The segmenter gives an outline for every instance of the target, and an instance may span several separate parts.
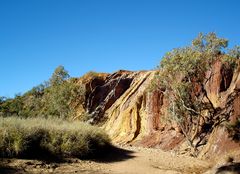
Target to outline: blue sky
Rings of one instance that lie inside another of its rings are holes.
[[[46,80],[48,80],[55,68],[59,65],[63,65],[69,72],[71,76],[78,77],[91,70],[99,72],[113,72],[120,69],[135,70],[145,70],[154,69],[159,63],[162,56],[173,48],[180,47],[190,44],[191,40],[200,32],[216,32],[220,37],[224,37],[230,39],[230,47],[236,44],[240,44],[240,15],[239,11],[240,5],[240,0],[14,0],[0,0],[0,55],[1,65],[0,72],[1,76],[0,87],[0,96],[6,96],[11,97],[20,92],[22,93],[28,90]]]

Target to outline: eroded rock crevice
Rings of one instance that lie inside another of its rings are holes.
[[[113,74],[110,74],[106,79],[103,84],[96,85],[95,87],[89,95],[89,96],[86,103],[87,111],[91,115],[94,120],[94,122],[98,122],[101,121],[106,110],[110,108],[115,101],[129,88],[133,79],[132,74],[131,72],[127,71],[120,71]]]
[[[101,78],[93,79],[88,84],[88,91],[86,99],[86,109],[93,119],[93,123],[101,125],[111,137],[114,143],[125,144],[130,143],[139,146],[160,148],[166,150],[184,151],[190,147],[186,147],[186,137],[178,123],[170,118],[168,112],[170,102],[164,92],[158,89],[154,90],[149,90],[153,79],[157,71],[141,71],[137,72],[125,71],[119,71],[112,74],[106,74]],[[205,154],[216,154],[222,151],[223,148],[227,148],[226,144],[234,148],[239,147],[240,142],[234,142],[228,135],[225,123],[235,123],[240,117],[240,99],[239,95],[240,85],[240,65],[234,70],[217,61],[213,66],[206,74],[207,80],[202,84],[198,84],[194,85],[193,95],[203,98],[204,104],[204,109],[202,112],[202,116],[198,119],[191,117],[187,121],[186,125],[189,129],[188,134],[193,146],[199,156],[208,156]],[[222,138],[222,141],[217,140]]]

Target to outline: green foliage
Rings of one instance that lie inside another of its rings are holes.
[[[204,36],[201,32],[192,42],[192,45],[184,48],[179,48],[167,53],[163,58],[160,64],[159,68],[161,72],[161,76],[163,76],[162,80],[164,86],[168,86],[172,83],[176,82],[179,83],[179,77],[183,82],[185,78],[189,78],[188,81],[192,78],[202,81],[204,80],[204,73],[209,69],[212,64],[218,57],[222,50],[226,48],[228,44],[227,40],[222,38],[218,38],[215,33],[210,33]]]
[[[77,84],[73,79],[69,79],[69,76],[66,70],[62,66],[58,66],[55,70],[50,80],[33,88],[22,96],[20,95],[15,96],[15,98],[11,99],[6,99],[2,98],[0,102],[0,116],[8,116],[31,117],[48,117],[69,118],[73,118],[75,113],[75,107],[71,104],[75,102],[79,103],[83,103],[85,100],[85,86],[82,84]]]
[[[21,115],[21,111],[23,110],[23,101],[21,100],[21,96],[17,95],[16,94],[15,99],[6,99],[2,101],[0,107],[1,105],[0,110],[0,116],[2,115],[9,116],[14,115],[18,116]]]
[[[6,99],[6,97],[0,96],[0,104],[4,102]]]
[[[221,53],[222,50],[228,46],[228,40],[223,38],[218,38],[216,34],[213,32],[211,32],[205,35],[202,33],[199,34],[198,37],[193,40],[192,43],[193,48],[202,53],[204,53],[210,55],[215,55]]]
[[[74,108],[70,105],[74,102],[84,103],[85,91],[84,86],[75,84],[69,80],[64,82],[60,85],[51,86],[50,88],[46,89],[45,94],[43,97],[44,107],[41,114],[50,117],[52,117],[56,116],[62,118],[66,118],[70,117],[73,118],[75,113]]]
[[[230,49],[228,54],[230,55],[228,56],[235,58],[240,59],[240,46],[236,46],[232,49]]]
[[[63,66],[58,66],[55,70],[53,74],[52,75],[52,76],[49,81],[51,86],[59,85],[61,84],[70,77],[68,73]]]
[[[229,54],[224,53],[224,52],[228,45],[228,41],[223,38],[218,38],[215,33],[209,33],[205,35],[200,33],[197,38],[192,41],[192,45],[182,48],[175,49],[165,55],[160,63],[159,70],[158,74],[155,79],[155,86],[160,86],[157,88],[166,94],[164,95],[168,98],[169,104],[168,112],[172,119],[178,122],[183,132],[190,142],[193,140],[189,137],[187,137],[190,131],[191,133],[192,125],[196,124],[197,127],[199,117],[203,117],[205,108],[207,107],[203,101],[206,93],[203,84],[207,82],[209,77],[206,76],[206,72],[210,69],[214,62],[219,61],[223,61],[226,65],[228,67],[234,68],[236,64],[236,59],[232,57],[234,52],[235,57],[238,57],[238,48],[233,51]],[[193,122],[191,126],[185,124],[189,124],[189,122]],[[199,128],[195,128],[196,131]]]
[[[10,117],[6,118],[0,117],[0,157],[29,157],[36,158],[42,155],[48,156],[53,155],[59,157],[80,157],[87,156],[96,151],[101,149],[110,144],[110,141],[108,137],[101,129],[78,121],[70,122],[65,121],[58,119],[43,119],[39,118],[29,119],[22,119],[14,117]]]
[[[184,115],[193,115],[192,111],[185,108],[192,108],[194,106],[192,96],[191,97],[192,90],[196,84],[203,81],[204,74],[208,67],[207,63],[204,59],[199,51],[196,51],[190,47],[179,49],[175,49],[171,52],[166,54],[162,60],[160,66],[160,72],[158,76],[159,84],[165,89],[165,93],[168,93],[170,103],[169,112],[170,114],[175,120],[184,121]],[[192,83],[193,79],[196,83]]]

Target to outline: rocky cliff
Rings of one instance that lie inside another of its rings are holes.
[[[85,105],[79,110],[80,114],[84,111],[88,113],[90,117],[89,121],[94,124],[98,124],[105,129],[112,139],[114,143],[123,144],[130,144],[147,147],[155,147],[167,150],[175,150],[179,152],[188,151],[189,147],[184,136],[177,123],[169,119],[167,112],[169,102],[163,92],[157,89],[151,90],[151,84],[157,71],[142,71],[134,72],[121,70],[112,74],[97,74],[86,80],[80,79],[80,83],[85,82],[87,92]],[[206,75],[208,79],[204,85],[206,90],[206,102],[211,105],[212,111],[205,111],[213,113],[212,117],[206,117],[201,126],[201,132],[196,136],[203,137],[200,144],[197,137],[194,143],[198,143],[197,150],[197,155],[204,157],[208,157],[214,154],[220,154],[238,149],[240,144],[239,141],[234,141],[227,130],[227,125],[235,123],[240,117],[240,97],[239,93],[240,87],[240,65],[233,71],[222,63],[217,61]]]

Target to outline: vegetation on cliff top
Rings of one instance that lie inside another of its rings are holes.
[[[196,148],[201,142],[204,137],[199,136],[201,132],[211,131],[213,127],[213,124],[217,125],[223,120],[224,120],[226,116],[219,116],[219,119],[215,123],[212,121],[215,113],[216,115],[216,108],[214,108],[207,96],[205,85],[213,75],[211,69],[214,63],[218,61],[222,63],[225,71],[232,73],[237,65],[240,53],[240,47],[237,46],[230,50],[227,50],[228,42],[226,39],[217,37],[216,33],[209,33],[205,35],[201,33],[192,41],[192,45],[182,48],[175,49],[165,55],[160,63],[158,76],[157,74],[154,84],[163,92],[168,99],[169,103],[168,113],[170,118],[178,123],[178,125],[192,147]],[[194,145],[193,142],[197,136],[199,140]],[[205,122],[201,125],[200,127],[200,122]],[[202,130],[204,129],[210,129],[208,130]]]

